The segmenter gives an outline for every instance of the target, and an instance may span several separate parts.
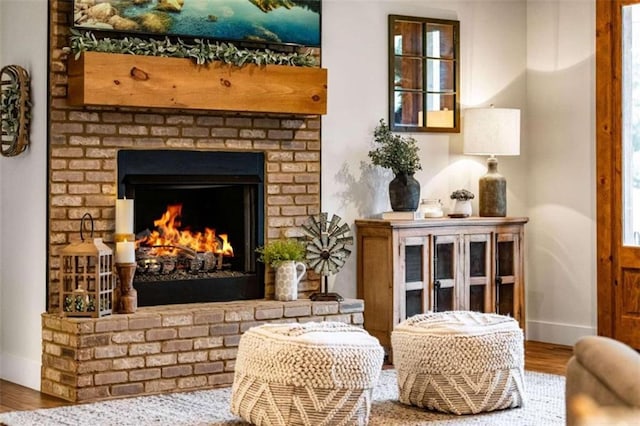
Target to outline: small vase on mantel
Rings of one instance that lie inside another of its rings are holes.
[[[389,184],[389,195],[392,211],[416,211],[419,205],[420,199],[420,183],[414,178],[413,173],[405,173],[399,172]]]
[[[284,261],[277,267],[275,277],[275,299],[281,301],[288,301],[297,300],[298,294],[298,285],[306,271],[306,266],[303,262],[289,261]]]

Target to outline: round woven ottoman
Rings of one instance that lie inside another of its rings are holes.
[[[464,311],[421,314],[411,317],[395,327],[391,338],[394,363],[397,373],[400,402],[432,410],[462,415],[522,406],[524,395],[524,346],[522,330],[513,318],[499,315]]]
[[[377,339],[371,336],[363,329],[337,322],[309,322],[311,323],[269,324],[253,327],[243,334],[240,340],[236,361],[231,401],[231,411],[245,420],[256,425],[367,425],[370,411],[372,390],[380,374],[384,352]]]

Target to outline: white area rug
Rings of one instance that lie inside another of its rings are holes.
[[[246,425],[229,412],[230,388],[210,390],[132,398],[32,411],[18,411],[0,414],[0,421],[10,426],[43,425],[137,426],[148,425]],[[370,425],[466,425],[523,426],[560,425],[565,424],[564,403],[564,377],[526,371],[525,376],[526,398],[524,407],[472,416],[445,415],[403,405],[397,401],[396,375],[394,370],[384,370],[374,391]]]

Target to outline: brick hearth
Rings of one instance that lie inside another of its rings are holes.
[[[141,308],[134,314],[116,315],[95,319],[67,318],[48,313],[42,314],[43,346],[41,392],[75,402],[85,402],[122,397],[204,389],[232,384],[237,347],[242,333],[255,325],[277,322],[338,321],[359,326],[363,324],[363,301],[352,299],[341,302],[313,302],[306,300],[287,302],[261,300],[220,303],[177,305]]]

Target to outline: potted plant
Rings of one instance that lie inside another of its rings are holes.
[[[283,301],[296,300],[298,293],[298,284],[306,272],[306,265],[301,262],[305,259],[306,253],[306,247],[302,242],[296,239],[279,239],[270,242],[263,246],[257,248],[256,251],[259,255],[258,260],[265,263],[275,269],[275,299]]]
[[[420,200],[420,184],[413,176],[416,171],[421,169],[420,159],[418,155],[419,148],[415,139],[411,137],[404,137],[393,133],[382,118],[374,131],[374,149],[367,152],[372,164],[390,169],[396,175],[389,185],[389,194],[392,210],[397,211],[416,211]]]
[[[450,216],[455,217],[469,217],[472,213],[472,206],[470,200],[474,198],[474,194],[469,191],[465,189],[460,189],[455,191],[451,194],[450,198],[455,201],[453,212]]]

